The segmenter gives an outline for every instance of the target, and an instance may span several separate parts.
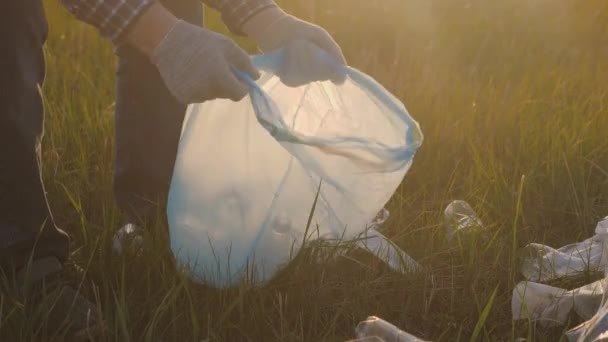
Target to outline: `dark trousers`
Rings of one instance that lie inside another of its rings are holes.
[[[115,116],[115,139],[114,192],[117,205],[126,214],[125,220],[134,223],[143,223],[158,211],[163,211],[165,206],[176,155],[178,142],[185,113],[186,107],[175,100],[166,88],[156,68],[148,62],[144,56],[133,48],[126,47],[118,50],[119,62],[117,73],[117,96]],[[203,14],[200,0],[165,0],[160,2],[176,16],[197,25],[203,25]]]
[[[20,0],[16,1],[0,1],[0,268],[23,266],[30,256],[36,258],[53,255],[63,261],[67,258],[69,250],[68,236],[56,226],[47,203],[44,186],[40,174],[40,144],[43,134],[44,113],[40,91],[45,75],[43,48],[48,32],[46,19],[41,0]],[[115,186],[116,201],[127,214],[137,216],[148,215],[152,204],[166,199],[185,108],[171,97],[155,68],[140,54],[129,48],[117,50],[120,60],[117,81]],[[176,15],[194,23],[202,24],[202,9],[198,0],[165,0],[165,5]]]

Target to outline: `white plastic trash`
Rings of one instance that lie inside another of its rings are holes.
[[[567,331],[566,335],[569,342],[593,342],[608,341],[608,302],[604,297],[602,306],[592,318],[573,328]]]
[[[423,139],[419,126],[410,116],[402,103],[370,77],[352,68],[339,66],[324,52],[310,43],[298,42],[281,50],[252,57],[253,64],[262,71],[262,77],[255,82],[242,73],[234,71],[250,85],[250,95],[239,102],[221,99],[189,106],[179,146],[168,202],[171,248],[179,264],[187,269],[193,280],[217,287],[233,286],[244,280],[259,284],[265,283],[298,252],[303,243],[308,225],[308,236],[335,239],[351,239],[360,235],[392,196],[410,167],[414,156]],[[324,70],[344,76],[346,81],[339,85],[329,81],[311,81]],[[286,86],[276,74],[287,80],[301,82],[299,86]],[[314,215],[308,220],[316,199]],[[315,61],[303,65],[302,60]],[[294,58],[306,54],[307,58]]]
[[[541,326],[547,327],[563,325],[567,320],[569,313],[573,311],[583,319],[590,319],[597,311],[601,304],[605,287],[608,282],[608,278],[606,278],[570,291],[563,289],[539,283],[522,281],[518,284],[513,291],[512,298],[512,312],[513,320],[520,320],[524,319],[539,322]]]
[[[570,244],[557,249],[542,244],[532,243],[523,248],[522,253],[524,257],[522,268],[522,274],[529,280],[539,282],[543,282],[558,278],[572,276],[579,274],[584,271],[603,272],[606,267],[606,256],[604,252],[604,244],[606,243],[608,235],[608,218],[605,218],[597,224],[595,231],[596,235],[582,242]]]
[[[392,270],[402,273],[407,273],[418,272],[422,270],[422,266],[410,256],[377,230],[375,229],[368,229],[357,241],[357,246],[369,252],[384,261]]]
[[[351,342],[365,342],[369,341],[380,342],[425,342],[425,341],[398,328],[394,325],[382,319],[375,316],[369,316],[366,320],[359,323],[356,328],[357,339]]]
[[[540,244],[531,244],[525,247],[524,252],[527,256],[521,272],[529,279],[540,281],[545,281],[563,277],[571,277],[581,272],[588,271],[603,272],[604,278],[573,290],[567,290],[530,281],[520,282],[513,291],[512,300],[512,314],[514,320],[527,319],[539,322],[542,327],[563,325],[567,320],[569,313],[573,311],[580,317],[587,321],[569,330],[566,335],[569,342],[585,342],[608,341],[608,304],[607,297],[608,275],[606,268],[608,261],[605,251],[608,233],[608,216],[597,224],[595,231],[596,235],[582,242],[568,245],[557,250]]]
[[[452,241],[457,234],[468,234],[483,228],[483,224],[475,211],[466,201],[460,200],[455,200],[448,205],[444,211],[444,218],[446,230],[446,236],[448,241]]]
[[[380,227],[388,219],[390,214],[388,210],[384,208],[379,212],[374,220],[370,223],[368,228],[357,237],[355,239],[355,246],[370,253],[381,260],[393,270],[400,273],[412,273],[422,271],[423,267],[415,260],[395,244],[389,239],[379,232]],[[338,241],[334,244],[323,244],[330,249],[330,254],[317,253],[317,261],[327,260],[328,255],[334,259],[344,255],[348,250],[349,244],[343,244]]]

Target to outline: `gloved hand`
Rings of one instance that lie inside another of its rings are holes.
[[[232,70],[233,67],[248,73],[253,79],[258,79],[260,75],[252,64],[248,54],[234,42],[225,36],[183,21],[179,20],[151,53],[150,59],[158,69],[166,85],[175,98],[183,104],[197,103],[216,98],[226,98],[238,101],[248,94],[248,86],[237,78]]]
[[[294,41],[299,40],[304,40],[314,44],[322,49],[335,59],[336,62],[342,65],[346,65],[346,60],[339,46],[327,31],[319,26],[313,24],[302,20],[290,15],[278,8],[273,8],[262,12],[248,20],[243,27],[243,31],[257,42],[261,50],[265,52],[285,46]],[[334,72],[332,75],[330,70],[327,70],[328,78],[338,82],[343,80],[344,75]],[[301,56],[294,56],[301,60],[310,58],[297,52]]]

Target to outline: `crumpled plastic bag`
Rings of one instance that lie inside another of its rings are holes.
[[[523,248],[522,253],[524,260],[522,267],[522,274],[529,280],[539,282],[544,282],[558,278],[573,276],[584,271],[603,272],[607,265],[606,258],[604,251],[604,245],[607,241],[608,233],[608,216],[597,224],[595,231],[596,235],[582,242],[570,244],[557,249],[542,244],[532,243]]]
[[[604,293],[604,288],[608,283],[608,279],[603,279],[570,291],[563,289],[539,283],[523,281],[517,284],[512,295],[512,312],[513,320],[529,319],[532,321],[539,322],[541,326],[547,327],[563,325],[567,320],[569,314],[573,311],[583,319],[590,319],[597,311],[601,304]]]
[[[298,42],[280,50],[252,57],[253,64],[263,72],[261,78],[255,82],[242,72],[234,72],[250,85],[250,95],[238,102],[221,99],[189,105],[181,137],[170,190],[167,209],[170,231],[171,248],[177,262],[193,280],[217,287],[235,286],[244,280],[261,286],[292,259],[309,238],[350,240],[365,232],[370,223],[389,200],[411,166],[415,153],[422,143],[422,133],[401,102],[370,77],[353,68],[340,66],[323,51],[310,43]],[[285,85],[276,75],[279,71],[285,79],[302,81],[328,68],[344,76],[345,81],[339,85],[329,81],[313,81],[294,87]],[[305,53],[316,62],[304,65],[292,58]]]
[[[608,341],[608,301],[604,298],[603,304],[594,316],[589,320],[565,332],[569,342],[591,342]]]
[[[581,318],[589,320],[570,330],[566,334],[570,342],[608,341],[608,305],[607,300],[608,278],[606,249],[605,245],[608,240],[608,216],[597,223],[595,231],[596,235],[582,242],[568,245],[558,249],[554,249],[540,244],[530,244],[524,248],[524,253],[528,255],[523,264],[522,273],[526,278],[533,281],[522,281],[514,288],[512,296],[512,314],[514,320],[527,319],[538,322],[545,327],[562,325],[567,321],[569,313],[574,312]],[[604,278],[573,290],[568,290],[539,283],[535,281],[546,281],[567,277],[572,277],[584,271],[603,272]]]

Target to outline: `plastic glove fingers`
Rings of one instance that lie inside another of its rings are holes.
[[[227,61],[230,65],[246,73],[255,80],[259,79],[260,73],[255,67],[252,62],[251,59],[247,53],[237,45],[231,41],[229,42],[231,43],[226,45],[224,53]]]
[[[176,89],[179,88],[171,84],[167,80],[163,78],[171,95],[180,103],[184,105],[187,105],[196,101],[197,100],[195,96],[192,96],[186,92]]]
[[[302,37],[321,49],[331,57],[334,59],[334,63],[323,63],[323,60],[318,56],[309,56],[307,57],[317,61],[315,64],[318,71],[323,73],[330,80],[338,84],[342,84],[346,79],[346,73],[344,68],[340,67],[336,67],[336,63],[340,66],[346,65],[346,60],[343,56],[342,51],[338,45],[327,31],[317,25],[307,24],[306,32]]]
[[[329,54],[334,57],[339,64],[346,65],[346,60],[339,45],[334,40],[330,34],[326,30],[319,26],[292,16],[288,16],[281,21],[275,29],[276,35],[284,37],[278,41],[277,44],[269,44],[272,45],[279,45],[287,40],[302,39],[309,40],[324,50]]]
[[[331,80],[335,82],[340,82],[340,83],[344,82],[343,69],[342,67],[337,68],[334,63],[328,63],[321,60],[316,63],[317,67],[313,71],[310,76],[317,80],[322,81]],[[311,56],[309,60],[313,60],[319,58],[318,54],[317,56]]]
[[[329,33],[320,27],[314,25],[309,34],[310,40],[316,45],[321,48],[336,60],[342,66],[346,65],[346,60],[339,45],[335,42]],[[342,84],[346,78],[346,74],[344,68],[331,68],[330,70],[328,65],[328,71],[330,75],[330,79],[337,84]]]
[[[310,28],[309,37],[310,40],[323,49],[336,59],[337,62],[343,65],[346,65],[346,60],[343,54],[341,49],[337,43],[327,31],[320,27],[315,25]]]
[[[326,53],[320,54],[323,49],[316,47],[317,45],[309,39],[305,39],[298,42],[295,41],[287,45],[286,55],[277,73],[283,83],[291,87],[295,87],[312,82],[331,80],[335,82],[340,79],[341,74],[344,74],[344,68],[340,67],[336,67],[336,63],[332,61],[328,61],[328,56]]]
[[[236,77],[230,69],[223,56],[215,56],[206,60],[215,67],[212,69],[207,69],[205,73],[193,73],[189,75],[192,81],[188,87],[192,90],[187,103],[202,103],[209,100],[218,99],[229,99],[237,101],[242,98],[243,91],[239,88],[240,84],[237,87],[233,86],[230,79]]]
[[[179,100],[183,103],[201,103],[218,97],[218,87],[214,84],[218,83],[212,81],[217,78],[216,73],[212,71],[211,72],[203,65],[195,65],[190,69],[190,73],[184,75],[181,86],[189,91],[187,101]],[[200,64],[209,62],[211,59],[199,62]]]
[[[234,101],[239,101],[247,95],[249,91],[249,86],[244,82],[238,79],[227,63],[222,68],[221,76],[218,83],[219,88],[217,93],[221,94],[217,97],[232,99]]]
[[[287,59],[292,62],[285,65],[286,69],[283,73],[282,81],[291,86],[297,86],[316,81],[324,81],[332,79],[334,72],[333,66],[321,60],[317,60],[318,56],[311,54],[311,50],[298,52],[299,51],[294,51]],[[311,67],[312,64],[315,67]]]

